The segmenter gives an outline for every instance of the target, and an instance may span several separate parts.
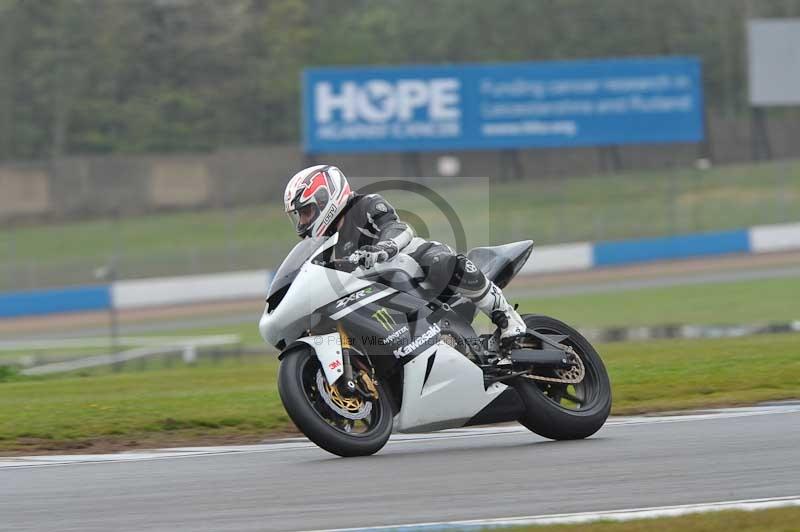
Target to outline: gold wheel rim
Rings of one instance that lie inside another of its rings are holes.
[[[324,383],[325,391],[333,402],[341,409],[351,413],[359,413],[364,406],[364,400],[360,397],[346,397],[341,394],[338,389],[338,385],[331,386],[327,383]]]

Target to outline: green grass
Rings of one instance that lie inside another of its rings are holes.
[[[800,219],[800,160],[752,165],[732,165],[704,171],[682,169],[504,183],[439,186],[432,180],[431,187],[443,194],[458,214],[471,246],[530,238],[540,245],[555,242],[625,238],[734,228]],[[0,290],[93,281],[93,270],[117,253],[120,277],[183,274],[255,268],[274,267],[296,240],[289,223],[277,203],[224,210],[158,214],[118,220],[98,220],[0,229]],[[427,200],[405,193],[392,191],[385,194],[399,208],[414,214],[426,227],[419,227],[420,233],[455,245],[453,234],[445,217]]]
[[[578,326],[626,326],[680,324],[754,324],[800,320],[800,278],[782,278],[695,285],[687,285],[593,294],[535,298],[513,298],[513,288],[508,291],[512,294],[511,301],[519,302],[523,311],[550,315]]]
[[[37,447],[67,447],[71,444],[102,439],[134,439],[157,435],[165,437],[175,434],[190,439],[211,433],[241,434],[265,434],[272,430],[286,427],[288,420],[279,403],[275,381],[276,361],[274,357],[267,356],[245,363],[229,360],[217,365],[206,363],[193,367],[182,366],[171,369],[160,369],[131,373],[110,373],[106,370],[46,378],[31,378],[0,383],[0,449],[11,450],[33,445]]]
[[[539,243],[570,241],[619,239],[677,233],[727,229],[800,218],[800,161],[784,161],[762,165],[736,165],[719,167],[706,171],[683,169],[631,173],[564,180],[556,179],[543,183],[535,182],[494,188],[492,196],[495,217],[492,221],[493,236],[513,235],[518,238],[525,234]]]
[[[98,441],[148,441],[155,445],[166,442],[202,442],[217,437],[248,438],[253,441],[290,426],[278,398],[275,381],[277,364],[274,357],[265,355],[225,361],[217,365],[207,361],[194,367],[152,368],[140,372],[111,373],[104,369],[82,373],[41,378],[13,378],[0,384],[0,451],[15,452],[89,446]],[[613,385],[614,412],[618,414],[660,410],[738,404],[800,397],[800,334],[786,334],[722,340],[664,341],[602,345],[598,347],[607,364]]]
[[[707,340],[669,340],[607,344],[599,346],[599,350],[608,366],[614,391],[614,412],[627,413],[747,403],[800,397],[800,334],[781,334]]]
[[[792,507],[790,508],[778,508],[755,511],[724,511],[654,519],[642,519],[624,522],[605,522],[571,525],[552,525],[517,527],[501,529],[489,528],[483,530],[507,530],[511,532],[706,532],[727,532],[731,531],[744,532],[797,532],[800,518],[800,508]]]

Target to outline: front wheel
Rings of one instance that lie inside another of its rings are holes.
[[[385,390],[378,381],[372,381],[378,395],[377,399],[367,400],[360,396],[347,396],[339,392],[338,388],[327,383],[319,361],[312,348],[303,346],[288,353],[282,358],[278,372],[278,391],[285,409],[294,423],[312,442],[329,452],[344,457],[360,456],[373,454],[383,447],[391,434],[393,419],[391,404]],[[365,365],[360,371],[366,371]]]
[[[554,440],[584,439],[600,429],[609,415],[612,401],[610,381],[600,356],[589,342],[573,328],[556,319],[538,315],[522,316],[528,328],[542,334],[560,336],[567,336],[559,343],[571,347],[582,363],[584,370],[583,380],[573,385],[556,382],[560,377],[570,377],[556,370],[539,374],[547,379],[537,380],[521,376],[513,383],[526,408],[526,414],[518,421],[535,433]]]

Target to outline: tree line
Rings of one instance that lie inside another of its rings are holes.
[[[800,0],[171,0],[0,0],[0,160],[19,160],[84,154],[204,151],[220,147],[297,141],[300,131],[300,73],[305,66],[330,65],[520,61],[619,56],[679,54],[700,56],[704,64],[706,99],[710,107],[729,113],[742,112],[747,102],[745,20],[750,17],[800,17]]]

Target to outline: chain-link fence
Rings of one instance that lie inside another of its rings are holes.
[[[721,230],[800,220],[800,162],[795,160],[756,165],[729,166],[709,169],[691,169],[659,173],[625,174],[616,176],[579,178],[527,184],[516,189],[506,189],[506,194],[494,194],[492,240],[531,238],[542,243],[609,240]],[[508,194],[518,194],[530,198],[526,204]]]

